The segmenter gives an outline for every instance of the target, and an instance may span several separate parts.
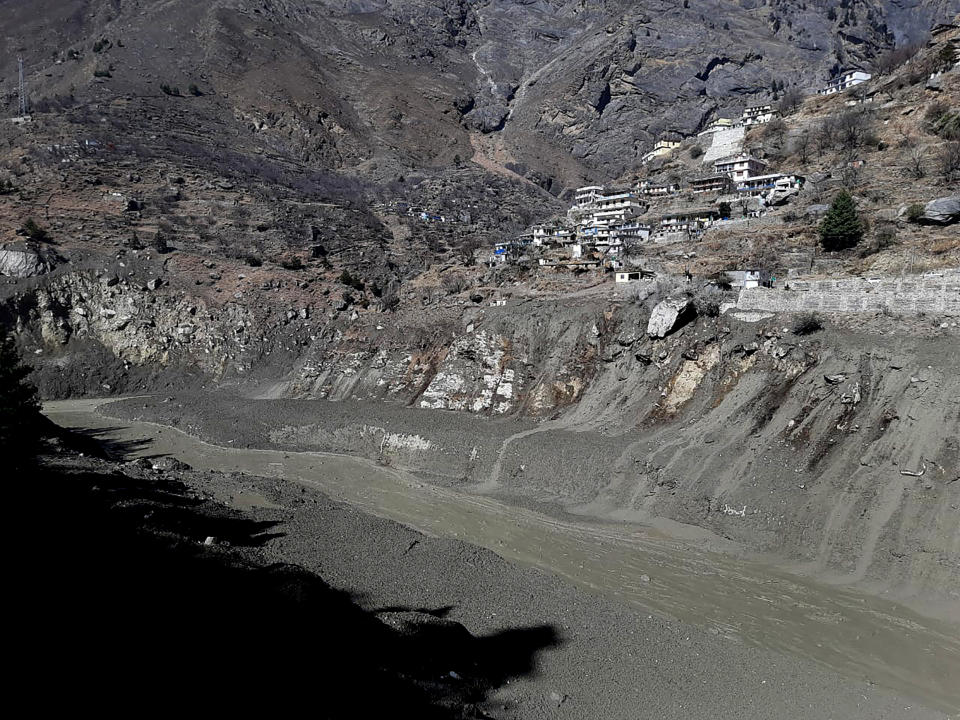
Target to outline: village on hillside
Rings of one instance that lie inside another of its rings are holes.
[[[747,229],[763,224],[767,213],[792,203],[803,190],[808,179],[789,164],[765,156],[755,133],[751,144],[748,133],[755,128],[784,135],[788,132],[780,110],[770,103],[746,107],[738,118],[716,118],[694,138],[661,137],[642,158],[645,175],[617,185],[591,185],[577,188],[567,214],[534,225],[518,236],[497,241],[486,261],[491,267],[531,260],[543,271],[612,273],[617,283],[628,283],[654,276],[643,249],[682,243],[684,248],[703,240],[709,231]],[[874,105],[873,75],[858,66],[841,70],[816,95],[841,110]],[[933,73],[926,81],[928,89],[938,90],[945,73],[960,74],[960,33],[955,25],[941,25],[932,29],[930,46],[952,46],[956,60],[950,68]],[[771,284],[771,267],[741,267],[726,273],[736,288]],[[668,173],[661,168],[674,157],[679,160]],[[863,160],[850,161],[852,174],[862,166]],[[802,275],[802,268],[796,268],[790,275]],[[800,106],[802,96],[791,101]]]

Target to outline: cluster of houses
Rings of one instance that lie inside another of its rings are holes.
[[[768,163],[745,153],[735,155],[717,159],[713,164],[714,173],[708,175],[691,179],[688,184],[694,194],[735,194],[741,197],[753,197],[760,196],[767,200],[773,200],[775,195],[786,194],[793,189],[800,189],[804,180],[802,176],[784,173],[768,173]]]
[[[739,118],[717,118],[698,134],[702,136],[728,130],[753,127],[771,122],[778,114],[771,104],[765,104],[746,107]],[[821,95],[829,95],[842,92],[870,80],[873,75],[858,67],[844,69],[834,78],[829,81],[825,87],[817,92]],[[642,157],[642,163],[646,164],[656,158],[665,156],[681,145],[679,140],[660,139],[649,152]]]
[[[739,128],[747,128],[771,122],[778,112],[769,104],[746,107],[739,118],[718,118],[699,133],[700,136],[709,135],[720,131],[733,130]],[[642,163],[646,164],[656,158],[665,156],[681,145],[679,140],[659,139],[651,151],[645,154],[641,159]]]
[[[534,226],[518,238],[496,244],[491,262],[498,263],[524,254],[529,246],[551,251],[540,253],[539,265],[577,269],[600,267],[621,269],[624,248],[650,240],[659,241],[678,232],[690,237],[697,236],[716,222],[728,220],[733,205],[741,206],[744,216],[760,216],[767,205],[780,202],[800,189],[805,181],[802,176],[785,173],[771,173],[767,163],[745,152],[716,160],[713,164],[713,174],[688,180],[688,189],[694,196],[714,195],[700,202],[650,215],[650,203],[680,193],[678,183],[655,184],[643,180],[630,187],[585,186],[576,190],[573,203],[566,216],[553,222]]]
[[[770,205],[780,204],[801,188],[806,180],[800,175],[772,171],[767,162],[742,150],[746,128],[771,122],[778,114],[770,104],[747,107],[739,118],[718,118],[699,134],[712,136],[711,146],[700,162],[710,173],[686,180],[683,189],[678,182],[640,181],[629,187],[586,186],[576,189],[573,204],[564,217],[535,226],[517,238],[496,244],[491,264],[532,254],[541,266],[577,269],[614,269],[616,282],[626,283],[652,276],[651,272],[624,262],[625,249],[646,242],[673,242],[679,234],[693,239],[715,223],[737,222],[728,216],[742,212],[743,217],[761,216]],[[761,269],[742,269],[724,273],[715,280],[737,289],[774,285],[777,280]],[[871,74],[857,67],[842,71],[817,93],[823,95],[839,94],[872,79]],[[668,155],[681,145],[681,141],[661,138],[643,158],[644,163]],[[958,25],[937,26],[931,35],[942,35],[960,29]],[[947,40],[960,50],[960,35]]]
[[[492,260],[496,262],[504,262],[514,253],[522,253],[528,245],[560,250],[551,258],[544,257],[539,260],[541,266],[564,266],[572,269],[596,267],[617,267],[621,265],[620,255],[625,244],[644,241],[651,236],[651,225],[638,219],[647,212],[648,206],[641,200],[640,185],[629,188],[605,188],[601,186],[586,186],[576,190],[574,201],[565,218],[549,223],[537,225],[514,240],[497,243]]]

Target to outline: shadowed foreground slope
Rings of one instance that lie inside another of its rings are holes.
[[[266,701],[273,705],[308,701],[320,717],[370,717],[385,710],[396,717],[443,718],[486,717],[477,707],[491,688],[530,671],[536,651],[557,644],[555,631],[547,626],[521,628],[474,638],[461,624],[443,619],[450,608],[363,610],[349,593],[331,588],[323,579],[296,565],[269,563],[257,549],[280,534],[275,522],[250,520],[191,491],[174,479],[137,479],[94,463],[85,468],[45,467],[35,473],[33,487],[44,491],[46,523],[34,559],[43,576],[24,595],[32,632],[22,667],[29,677],[53,676],[59,689],[53,700],[118,707],[134,696],[151,704],[206,699],[221,705]],[[203,546],[207,536],[216,537],[216,545]]]

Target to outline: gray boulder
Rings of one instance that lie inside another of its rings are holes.
[[[190,470],[191,466],[171,456],[162,456],[152,461],[152,469],[156,471],[165,472],[180,472]]]
[[[486,106],[476,108],[464,116],[464,120],[470,128],[478,130],[483,133],[490,133],[501,129],[510,110],[504,104],[491,104]]]
[[[49,272],[50,266],[39,254],[28,250],[4,249],[0,251],[0,275],[19,278],[25,278],[43,274]]]
[[[920,222],[925,223],[944,225],[948,225],[960,221],[960,195],[956,195],[937,199],[928,202],[925,206],[923,214],[919,218]]]
[[[689,297],[675,297],[666,299],[655,305],[648,322],[647,333],[650,337],[662,338],[674,330],[680,327],[691,319],[694,314],[692,302]]]
[[[798,189],[794,187],[782,189],[773,189],[769,191],[765,198],[768,205],[775,206],[783,205],[791,198],[799,193]]]

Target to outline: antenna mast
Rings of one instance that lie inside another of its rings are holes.
[[[21,117],[27,115],[27,99],[25,89],[23,66],[23,61],[22,57],[18,57],[19,85],[19,114]]]

